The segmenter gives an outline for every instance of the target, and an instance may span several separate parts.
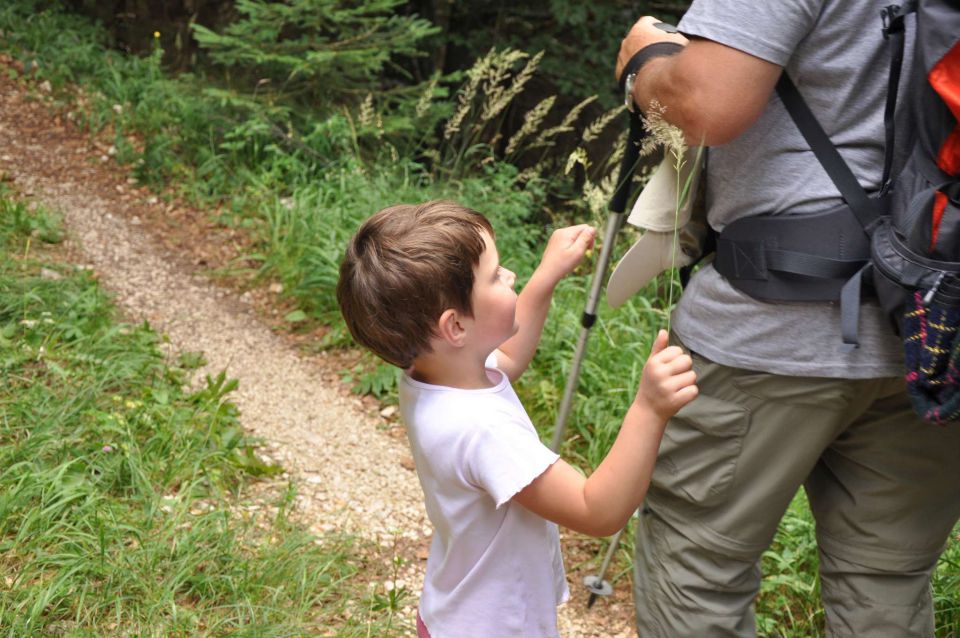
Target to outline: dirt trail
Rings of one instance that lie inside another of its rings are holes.
[[[417,592],[421,584],[425,552],[431,532],[415,473],[411,469],[405,439],[387,435],[382,418],[361,400],[342,391],[331,363],[321,355],[306,355],[282,335],[274,333],[251,302],[251,294],[243,295],[208,280],[197,266],[212,266],[228,252],[233,235],[208,223],[209,214],[167,206],[131,182],[110,158],[110,148],[74,130],[70,123],[38,102],[27,99],[24,86],[0,78],[0,176],[18,191],[63,214],[71,247],[95,272],[130,321],[146,321],[168,336],[173,351],[202,351],[208,363],[204,371],[215,375],[223,369],[240,383],[232,398],[240,409],[244,428],[267,442],[266,455],[282,464],[298,487],[298,516],[316,532],[339,530],[359,535],[405,554],[407,568],[401,575],[407,587]],[[561,608],[561,633],[567,637],[634,636],[625,594],[588,616],[578,576],[570,577],[575,600]],[[197,245],[185,249],[192,233]],[[404,614],[411,617],[416,596]]]

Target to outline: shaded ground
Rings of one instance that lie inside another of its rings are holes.
[[[63,215],[68,235],[68,251],[93,270],[130,321],[148,321],[168,337],[172,351],[202,351],[208,364],[202,372],[215,374],[222,370],[240,382],[234,397],[246,429],[264,440],[263,457],[281,463],[287,472],[279,481],[293,480],[298,487],[297,518],[318,532],[338,529],[378,542],[383,554],[373,558],[385,566],[395,555],[405,559],[397,578],[411,591],[419,592],[431,530],[402,429],[392,415],[381,416],[377,402],[356,397],[341,385],[337,372],[343,365],[336,355],[308,353],[298,345],[311,335],[292,335],[282,330],[283,304],[276,287],[254,288],[241,278],[213,280],[204,274],[232,263],[243,254],[248,241],[241,233],[212,223],[213,211],[199,211],[175,200],[169,203],[140,187],[111,158],[110,146],[75,130],[64,114],[53,113],[42,101],[43,91],[21,85],[0,74],[0,179]],[[582,575],[595,571],[596,542],[564,535],[564,547],[573,600],[561,609],[561,633],[566,637],[634,636],[628,580],[622,578],[613,597],[602,600],[588,613]],[[410,620],[416,596],[408,596],[405,617]]]

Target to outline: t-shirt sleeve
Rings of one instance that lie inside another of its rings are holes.
[[[738,0],[695,0],[678,24],[678,29],[686,35],[702,37],[731,47],[784,67],[799,43],[812,29],[821,11],[824,0],[780,0],[776,1]]]
[[[469,482],[490,494],[498,508],[539,476],[558,459],[559,455],[553,452],[542,443],[536,433],[524,424],[516,421],[505,421],[478,428],[471,439],[466,451],[466,477]]]

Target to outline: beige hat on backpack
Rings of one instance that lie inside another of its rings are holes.
[[[679,172],[675,156],[669,151],[640,194],[626,221],[645,231],[639,239],[623,256],[610,276],[606,289],[608,305],[618,307],[662,272],[670,268],[690,265],[699,257],[706,234],[707,226],[701,210],[694,207],[699,187],[702,159],[702,147],[691,147],[686,150]],[[689,180],[689,186],[683,206],[678,209],[678,185],[682,190]]]

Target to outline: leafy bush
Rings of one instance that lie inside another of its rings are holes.
[[[247,90],[264,102],[292,102],[313,108],[355,102],[373,88],[372,84],[394,57],[421,55],[420,42],[438,30],[419,17],[395,14],[401,0],[366,0],[348,3],[341,0],[290,0],[286,2],[267,2],[263,0],[237,0],[235,8],[240,17],[218,33],[200,25],[194,25],[194,34],[201,46],[209,52],[213,61],[231,70],[235,79],[248,82]]]

